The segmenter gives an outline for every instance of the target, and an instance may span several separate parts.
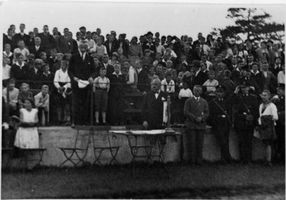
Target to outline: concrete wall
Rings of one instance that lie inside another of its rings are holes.
[[[48,150],[44,153],[42,165],[49,166],[59,166],[64,160],[64,156],[59,147],[73,147],[76,135],[76,130],[69,127],[42,127],[38,130],[41,134],[40,139],[40,145]],[[220,159],[220,150],[216,142],[214,135],[208,130],[205,135],[203,151],[203,156],[205,160],[212,161],[216,161]],[[180,161],[181,143],[181,139],[178,135],[176,139],[172,138],[168,138],[164,153],[165,162],[173,162]],[[117,135],[116,139],[113,139],[114,145],[119,145],[120,147],[118,154],[117,159],[120,163],[129,163],[132,157],[131,156],[128,144],[128,141],[126,137],[122,135]],[[254,138],[253,141],[253,160],[262,159],[264,155],[264,151],[263,144],[258,140]],[[235,132],[231,130],[230,137],[230,149],[231,155],[235,158],[239,158],[237,136]],[[101,130],[95,131],[95,142],[96,146],[104,146],[108,145],[107,131]],[[79,138],[79,146],[85,146],[88,139],[88,130],[83,130],[85,131],[81,131]],[[92,144],[89,145],[89,146],[87,155],[85,159],[88,163],[93,163],[94,159]],[[102,156],[102,163],[104,164],[108,163],[111,157],[109,152],[104,152]],[[70,166],[70,164],[66,162],[65,166]],[[183,131],[185,130],[179,129],[175,131]]]

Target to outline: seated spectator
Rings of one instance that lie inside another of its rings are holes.
[[[40,58],[44,63],[48,63],[47,57],[48,59],[47,54],[46,52],[41,52],[40,54]]]
[[[40,125],[44,126],[48,125],[49,121],[49,99],[50,101],[49,92],[49,87],[46,85],[42,85],[41,92],[34,96],[35,102],[35,106],[38,110],[38,117]]]
[[[173,95],[175,92],[175,83],[173,79],[172,80],[172,76],[171,73],[169,73],[167,72],[164,79],[161,82],[161,91],[166,93],[170,95]]]
[[[126,61],[122,64],[124,64],[124,67],[128,69],[128,76],[127,85],[131,87],[131,89],[137,89],[138,79],[138,75],[136,69],[131,65],[130,64],[128,61]]]
[[[29,50],[25,47],[25,44],[23,40],[19,40],[18,43],[18,48],[14,49],[14,55],[19,54],[17,53],[21,53],[23,56],[24,61],[26,61],[28,59],[28,55],[30,54]],[[15,60],[15,57],[14,58]]]
[[[43,68],[42,66],[43,70],[42,68],[41,80],[42,84],[45,84],[49,86],[50,89],[52,87],[52,83],[54,75],[53,74],[50,70],[50,68],[48,64],[44,64]]]
[[[16,115],[18,115],[18,101],[19,91],[16,87],[15,89],[15,81],[14,79],[10,79],[6,88],[3,89],[2,94],[3,97],[6,104],[8,103],[9,109],[9,116]],[[9,97],[8,95],[9,92]]]
[[[10,65],[10,59],[8,57],[4,56],[3,55],[2,68],[2,81],[3,87],[6,87],[8,82],[10,78],[11,65],[10,67],[9,63]]]
[[[56,108],[57,112],[57,123],[59,124],[63,123],[70,124],[70,120],[71,94],[71,81],[67,70],[68,66],[68,62],[66,60],[62,60],[61,63],[61,69],[57,70],[54,77],[54,82],[53,82],[56,89],[54,93],[56,97],[55,97],[57,104]]]
[[[219,83],[215,78],[215,71],[209,71],[208,74],[208,80],[204,82],[203,86],[206,88],[206,96],[211,97],[211,96],[215,96],[216,87],[220,84]]]
[[[142,59],[142,65],[146,65],[148,66],[148,70],[151,65],[152,67],[153,60],[152,55],[151,57],[152,51],[149,49],[145,49],[143,58]]]
[[[150,87],[148,83],[149,83],[148,76],[148,74],[147,69],[142,67],[141,59],[140,61],[139,59],[135,61],[135,65],[134,65],[136,69],[138,80],[137,86],[138,90],[142,92],[146,92],[148,91]]]
[[[189,98],[193,97],[193,95],[192,91],[189,87],[187,82],[183,82],[183,86],[180,90],[178,95],[179,103],[179,107],[180,113],[179,111],[180,115],[177,117],[179,118],[179,122],[183,123],[184,121],[184,109],[185,101]]]
[[[19,53],[15,55],[16,62],[11,67],[11,78],[14,78],[16,81],[16,87],[19,87],[24,80],[25,82],[28,78],[28,74],[29,68],[25,63],[24,60],[24,56],[20,53]]]
[[[5,57],[9,58],[10,62],[11,65],[13,62],[13,52],[11,50],[11,46],[8,42],[7,44],[4,44],[3,56],[7,56]]]
[[[36,43],[32,46],[30,46],[30,53],[33,53],[35,56],[35,58],[40,58],[40,53],[44,51],[45,51],[45,49],[42,45],[42,41],[40,37],[35,37],[35,41],[33,42]]]
[[[281,71],[279,71],[278,76],[277,74],[278,85],[283,84],[285,84],[285,66],[283,63]]]
[[[133,64],[135,60],[142,57],[143,55],[142,47],[138,42],[138,41],[137,37],[132,37],[130,44],[128,53],[129,55],[130,62]]]
[[[100,58],[107,54],[106,46],[103,45],[103,36],[101,36],[97,38],[97,43],[93,49],[91,51],[96,53],[96,55]]]
[[[20,89],[20,91],[18,97],[18,101],[19,107],[20,109],[24,107],[25,101],[26,100],[31,100],[29,101],[34,102],[34,96],[32,92],[30,90],[29,84],[25,83],[22,83]]]
[[[40,86],[38,85],[41,85],[42,79],[42,69],[43,61],[40,59],[36,59],[35,62],[34,66],[29,71],[29,82],[31,89],[40,89]]]
[[[102,118],[102,122],[104,126],[106,123],[106,114],[108,99],[108,94],[110,87],[110,81],[106,76],[106,70],[105,68],[101,68],[100,71],[100,76],[94,79],[94,88],[95,94],[94,98],[95,100],[95,118],[97,126],[99,123],[99,114],[101,110]]]

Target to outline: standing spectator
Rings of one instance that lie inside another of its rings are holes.
[[[175,82],[172,78],[172,76],[170,72],[168,72],[165,74],[165,78],[161,81],[161,91],[170,95],[171,95],[172,97],[175,92]]]
[[[99,36],[97,39],[97,43],[93,49],[91,50],[94,51],[99,58],[103,57],[105,55],[109,56],[107,54],[106,46],[103,45],[103,36]]]
[[[216,98],[211,101],[210,101],[209,105],[210,113],[209,121],[216,138],[218,144],[219,144],[221,151],[221,160],[228,163],[232,161],[232,159],[229,150],[229,137],[230,129],[232,124],[231,117],[232,117],[231,110],[231,106],[230,102],[226,99],[225,98],[225,94],[224,90],[226,89],[221,86],[218,86],[216,90]]]
[[[276,57],[275,59],[274,66],[271,67],[270,70],[274,75],[275,76],[277,77],[278,73],[282,70],[282,65],[281,58],[280,57]]]
[[[30,31],[29,34],[29,38],[27,42],[25,43],[27,48],[30,50],[31,47],[35,45],[35,36],[34,32]]]
[[[257,87],[256,89],[256,93],[259,94],[262,92],[263,88],[263,76],[259,69],[259,64],[257,63],[253,63],[251,67],[251,71],[250,69],[252,79],[255,81]]]
[[[42,85],[41,90],[38,94],[34,96],[35,104],[35,106],[38,110],[38,117],[40,125],[44,126],[48,125],[49,121],[49,106],[50,102],[49,89],[48,85]]]
[[[19,91],[16,87],[15,89],[15,81],[14,79],[10,79],[8,84],[6,88],[3,89],[2,94],[3,97],[6,104],[8,104],[9,110],[9,111],[8,115],[10,116],[14,115],[18,115],[18,101]],[[9,92],[9,97],[8,95]]]
[[[151,83],[151,91],[147,92],[144,97],[142,110],[143,126],[146,129],[160,129],[163,127],[163,123],[167,123],[167,120],[163,118],[164,106],[165,104],[166,106],[167,97],[165,93],[164,93],[160,90],[161,86],[161,82],[160,79],[153,79]]]
[[[187,161],[189,161],[193,164],[197,164],[200,165],[202,164],[203,156],[202,154],[203,150],[203,146],[204,136],[206,129],[206,121],[209,115],[209,109],[207,101],[201,97],[202,91],[202,87],[198,85],[195,85],[193,91],[194,96],[193,97],[188,99],[185,103],[184,110],[184,114],[187,118],[186,122],[186,126],[187,128],[184,137],[185,142],[186,140],[186,149]]]
[[[108,94],[110,87],[110,81],[106,76],[106,70],[105,68],[101,68],[100,70],[100,74],[94,81],[94,85],[95,97],[94,95],[95,103],[95,118],[97,126],[99,123],[99,114],[101,110],[102,117],[102,121],[103,125],[106,125],[106,114],[108,99]]]
[[[23,40],[26,45],[28,44],[29,39],[29,35],[25,34],[25,24],[21,23],[19,27],[20,31],[19,33],[14,35],[14,39],[17,44],[19,42],[17,41]]]
[[[15,55],[19,53],[21,53],[23,55],[24,59],[24,61],[27,61],[27,59],[30,53],[29,51],[25,46],[25,44],[23,40],[19,40],[17,44],[18,46],[18,48],[15,48],[13,54]]]
[[[270,98],[271,94],[269,90],[264,90],[260,96],[261,96],[262,100],[262,104],[260,104],[259,109],[259,115],[258,122],[259,128],[260,138],[266,146],[266,157],[267,165],[272,166],[271,162],[272,158],[272,150],[273,142],[276,138],[277,136],[276,135],[274,126],[275,126],[278,119],[277,107],[270,100]]]
[[[33,67],[33,68],[30,69],[29,72],[28,76],[29,80],[30,87],[33,89],[40,89],[40,85],[42,84],[42,71],[43,61],[40,59],[35,59],[35,63]]]
[[[70,114],[71,94],[71,83],[70,76],[69,78],[67,67],[68,69],[68,61],[62,59],[61,63],[61,67],[60,69],[56,71],[53,82],[56,89],[54,93],[55,95],[55,99],[57,103],[56,109],[57,111],[57,120],[56,120],[59,124],[63,122],[67,124],[70,123]]]
[[[203,87],[207,88],[206,89],[206,97],[207,95],[209,99],[210,98],[214,96],[215,96],[216,88],[219,84],[219,83],[215,78],[215,72],[212,70],[208,72],[208,78],[209,76],[208,80],[203,83]]]
[[[197,60],[193,61],[193,63],[195,72],[193,84],[196,85],[203,85],[203,84],[208,78],[206,73],[205,75],[204,71],[203,73],[201,69],[200,62]]]
[[[258,117],[258,102],[257,97],[249,93],[249,89],[250,89],[249,85],[241,85],[236,87],[234,94],[232,98],[232,103],[234,110],[234,127],[239,139],[239,144],[240,160],[246,164],[252,161],[252,141],[254,128],[256,124],[256,120]]]
[[[143,55],[142,47],[141,46],[138,42],[138,41],[137,37],[133,36],[135,37],[132,37],[129,48],[128,55],[129,53],[129,58],[131,63],[134,63],[136,59],[141,58]]]
[[[124,66],[127,70],[128,68],[128,74],[127,85],[128,85],[133,89],[137,89],[138,79],[138,75],[136,69],[131,65],[129,65],[131,64],[127,61],[124,62]]]
[[[110,57],[111,57],[113,53],[117,51],[118,47],[118,43],[116,39],[114,34],[110,34],[110,36],[106,41],[104,44],[106,47],[107,53],[109,56]]]
[[[103,66],[101,67],[104,67],[106,70],[106,75],[109,79],[110,77],[114,71],[114,69],[113,65],[109,64],[109,58],[107,54],[104,54],[102,58],[101,58]],[[99,75],[99,71],[98,69],[97,75]],[[100,67],[99,68],[100,70]]]
[[[7,31],[7,35],[5,34],[3,34],[3,45],[8,44],[10,44],[11,48],[11,50],[14,50],[15,47],[17,43],[16,43],[14,38],[13,37],[13,31],[10,27]]]
[[[90,90],[91,93],[91,86],[90,86],[93,82],[93,77],[95,73],[95,67],[93,59],[90,55],[87,54],[88,46],[86,43],[80,43],[78,53],[73,55],[72,56],[69,63],[69,67],[68,71],[70,78],[72,82],[72,112],[73,112],[72,116],[74,121],[71,126],[74,126],[74,124],[85,124],[88,122],[87,115],[89,108],[89,99],[90,101],[88,94]]]
[[[49,33],[49,29],[48,25],[44,25],[43,28],[43,32],[39,34],[40,39],[41,37],[41,42],[43,46],[43,48],[49,52],[51,48],[56,48],[56,44],[55,40],[51,34]]]
[[[277,139],[275,143],[275,147],[276,153],[275,151],[277,161],[278,161],[284,164],[285,162],[285,84],[280,84],[278,88],[277,89],[277,95],[273,97],[272,102],[276,105],[278,113],[278,121],[276,121],[276,126],[275,128],[277,136]]]
[[[122,111],[123,103],[123,86],[125,82],[124,78],[121,72],[121,66],[119,62],[114,65],[114,71],[111,76],[110,79],[110,88],[108,100],[109,100],[108,106],[109,108],[109,112],[108,113],[110,114],[109,119],[110,119],[110,123],[114,125],[120,125],[123,121],[122,115],[123,109]]]
[[[33,108],[33,103],[31,100],[27,99],[24,102],[24,107],[20,109],[20,125],[18,129],[15,137],[15,141],[14,145],[18,148],[23,149],[35,148],[39,148],[39,138],[37,126],[38,120],[38,110],[35,108]]]
[[[178,113],[180,113],[178,117],[179,118],[179,122],[183,123],[185,121],[184,112],[184,106],[187,99],[193,97],[193,94],[190,88],[189,87],[187,82],[183,82],[182,88],[180,90],[178,95],[179,103],[180,112]]]
[[[263,62],[261,66],[262,79],[263,85],[262,90],[269,90],[272,94],[276,92],[277,84],[277,79],[273,74],[270,70],[269,72],[269,64],[267,62]]]

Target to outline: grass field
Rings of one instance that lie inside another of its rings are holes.
[[[36,169],[32,172],[12,171],[6,171],[2,172],[2,198],[87,198],[218,198],[227,199],[231,198],[236,199],[284,199],[285,195],[284,191],[285,185],[285,167],[280,165],[275,165],[272,167],[267,167],[260,164],[243,165],[237,164],[228,165],[212,164],[201,166],[192,166],[184,164],[169,164],[165,166],[169,174],[169,179],[161,165],[150,166],[142,165],[135,167],[133,174],[131,166],[118,166],[96,167],[74,168],[44,168]]]

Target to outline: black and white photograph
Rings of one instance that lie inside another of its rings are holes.
[[[1,94],[1,198],[6,199],[273,199],[285,199],[285,31],[286,5],[279,0],[271,2],[208,2],[159,0],[155,1],[93,0],[4,0],[0,2],[1,57],[2,66],[0,72],[2,83],[0,87]]]

